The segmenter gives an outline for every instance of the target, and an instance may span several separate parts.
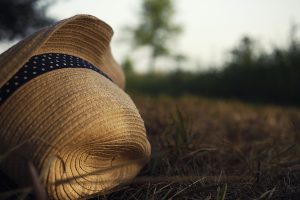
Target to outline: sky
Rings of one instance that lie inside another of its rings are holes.
[[[186,65],[186,69],[195,69],[218,65],[228,58],[228,53],[230,49],[236,45],[241,38],[246,35],[253,37],[267,50],[274,46],[281,46],[287,43],[289,32],[292,22],[300,24],[300,0],[174,0],[176,11],[175,21],[183,26],[184,31],[173,44],[172,49],[188,56],[189,61]],[[140,51],[132,51],[128,42],[124,42],[124,27],[128,25],[134,25],[138,23],[138,14],[142,0],[57,0],[55,4],[51,6],[47,14],[59,20],[78,14],[91,14],[103,20],[112,26],[115,32],[112,43],[113,54],[120,63],[126,54],[134,59],[138,71],[143,71],[147,69],[147,52],[145,49]],[[163,70],[171,67],[162,62],[156,67]]]

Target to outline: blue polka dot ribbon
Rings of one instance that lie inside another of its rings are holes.
[[[80,58],[70,55],[54,53],[45,53],[47,54],[42,54],[31,57],[29,61],[25,63],[23,67],[0,89],[0,105],[15,91],[22,85],[34,78],[44,73],[58,69],[67,68],[86,68],[94,71],[102,75],[112,81],[112,79],[99,69],[90,63]]]

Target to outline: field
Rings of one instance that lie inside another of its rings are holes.
[[[167,199],[215,199],[219,200],[230,199],[297,199],[300,195],[300,110],[292,107],[281,107],[277,106],[248,104],[232,100],[217,100],[188,96],[173,98],[166,96],[155,97],[139,96],[134,96],[134,100],[144,120],[150,142],[152,146],[152,158],[134,181],[130,184],[119,187],[112,193],[106,196],[100,196],[94,199],[160,200]],[[3,181],[1,177],[0,186],[3,187]]]
[[[152,146],[152,157],[149,163],[131,185],[122,186],[118,191],[100,199],[219,199],[297,199],[300,195],[300,110],[293,108],[259,105],[250,105],[235,101],[224,101],[193,97],[183,97],[176,99],[168,97],[155,97],[135,96],[134,100],[144,119],[149,139]]]

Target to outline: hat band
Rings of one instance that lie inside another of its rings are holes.
[[[112,82],[112,79],[102,71],[87,61],[75,56],[65,54],[55,53],[46,53],[44,54],[36,55],[30,58],[30,60],[24,64],[22,68],[0,89],[0,105],[15,91],[24,84],[38,76],[51,71],[59,69],[68,68],[84,68],[92,70],[100,74],[108,79]]]

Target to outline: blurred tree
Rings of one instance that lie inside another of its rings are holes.
[[[15,39],[19,37],[23,37],[34,31],[36,29],[44,26],[49,24],[53,22],[53,19],[49,18],[45,13],[46,8],[55,0],[0,0],[0,40],[6,39],[11,40]]]
[[[182,67],[183,61],[184,63],[187,59],[187,57],[183,54],[179,53],[174,55],[174,59],[176,63],[177,67],[177,70],[180,70]]]
[[[255,57],[255,49],[256,51],[255,41],[249,37],[248,36],[244,36],[246,37],[242,38],[238,46],[234,48],[231,52],[232,59],[232,63],[235,63],[244,66],[248,66],[254,61]]]
[[[293,23],[292,23],[290,28],[289,39],[290,41],[289,42],[290,50],[294,51],[298,51],[296,50],[299,49],[300,46],[299,42],[299,38],[297,37],[298,35],[298,30],[300,26],[299,24]]]
[[[150,47],[152,51],[150,61],[150,71],[152,72],[154,71],[155,63],[156,59],[160,56],[164,56],[170,54],[170,46],[169,42],[177,35],[182,31],[180,25],[174,23],[172,19],[175,13],[174,6],[172,0],[143,0],[141,13],[140,14],[140,20],[139,24],[135,27],[129,28],[133,35],[133,43],[135,47],[148,46]]]
[[[124,71],[126,75],[133,74],[134,72],[133,64],[134,66],[132,59],[128,56],[127,55],[121,65],[122,66]]]

